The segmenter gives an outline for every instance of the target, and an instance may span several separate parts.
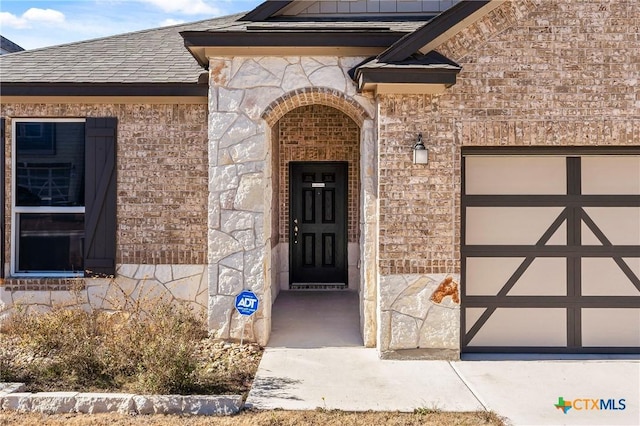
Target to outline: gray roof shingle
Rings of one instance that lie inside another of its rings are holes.
[[[0,59],[0,83],[56,83],[86,84],[91,83],[136,83],[140,84],[167,83],[196,83],[203,70],[185,47],[180,32],[197,31],[239,33],[257,31],[292,31],[292,37],[296,37],[295,32],[355,30],[376,30],[408,33],[417,29],[434,17],[425,15],[418,20],[389,19],[329,20],[305,20],[287,19],[256,22],[238,20],[246,14],[242,13],[208,20],[123,34],[102,38],[4,55]]]
[[[68,44],[26,51],[0,56],[0,82],[26,83],[31,82],[54,83],[166,83],[169,75],[172,83],[197,83],[199,74],[203,71],[185,47],[179,32],[191,30],[209,30],[213,28],[223,28],[234,22],[244,14],[238,14],[229,16],[174,26],[158,28]]]

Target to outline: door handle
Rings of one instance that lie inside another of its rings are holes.
[[[298,243],[298,233],[299,229],[298,226],[298,222],[297,218],[294,218],[293,221],[294,226],[293,227],[293,236],[294,240],[293,243],[296,244]]]

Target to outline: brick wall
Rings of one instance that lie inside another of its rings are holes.
[[[289,206],[289,161],[348,161],[348,242],[358,242],[359,204],[359,127],[350,117],[338,110],[328,106],[317,104],[295,108],[280,119],[277,125],[277,135],[279,143],[279,155],[280,163],[279,168],[280,196],[280,242],[288,242]]]
[[[5,143],[6,169],[6,259],[10,260],[11,234],[11,117],[118,117],[117,183],[117,264],[206,264],[207,255],[207,105],[63,104],[2,104],[1,115],[7,118]]]
[[[414,273],[460,273],[460,233],[461,146],[640,145],[640,2],[615,0],[605,2],[528,0],[520,2],[508,2],[437,49],[463,66],[457,84],[441,95],[379,95],[380,117],[380,273],[384,275]],[[412,165],[410,148],[419,132],[423,133],[430,152],[430,165]]]

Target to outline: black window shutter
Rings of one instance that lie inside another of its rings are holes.
[[[1,116],[0,121],[0,278],[4,278],[5,250],[5,118]]]
[[[116,239],[116,150],[117,118],[87,118],[85,130],[85,244],[84,262],[85,276],[115,276]]]

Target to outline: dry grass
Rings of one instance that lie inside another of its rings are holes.
[[[55,415],[0,413],[0,425],[17,425],[78,426],[82,425],[113,426],[143,425],[148,426],[171,426],[175,425],[192,426],[237,426],[246,425],[269,426],[297,426],[301,425],[324,426],[345,426],[360,425],[375,426],[379,425],[400,426],[413,426],[432,425],[436,426],[467,425],[489,425],[500,426],[504,424],[498,416],[492,413],[479,412],[463,413],[451,413],[439,412],[427,414],[387,412],[368,412],[358,413],[320,410],[312,411],[276,411],[246,411],[236,416],[219,417],[151,416],[130,416],[113,414],[87,415],[72,414],[62,415]]]
[[[85,310],[82,305],[57,306],[47,313],[30,313],[25,309],[20,309],[4,324],[0,334],[0,382],[25,382],[29,391],[94,391],[127,392],[145,394],[238,394],[248,392],[262,352],[257,346],[250,345],[242,346],[209,341],[204,321],[185,306],[160,299],[123,297],[120,308],[111,312]]]

